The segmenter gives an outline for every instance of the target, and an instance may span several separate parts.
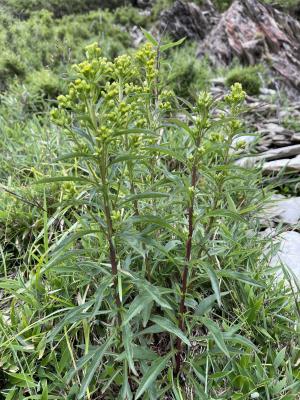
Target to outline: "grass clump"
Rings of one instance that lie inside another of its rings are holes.
[[[251,67],[253,66],[245,67],[238,66],[231,69],[228,73],[226,77],[226,85],[229,87],[235,83],[240,83],[247,94],[252,95],[257,95],[260,93],[261,83],[259,74],[260,70],[259,66]]]
[[[195,98],[196,94],[197,93],[202,90],[208,89],[210,85],[210,81],[214,74],[212,69],[206,59],[196,59],[196,46],[193,44],[185,44],[185,45],[170,52],[167,63],[162,63],[162,78],[167,86],[174,90],[178,96],[188,99]]]
[[[103,51],[108,55],[114,57],[131,46],[130,36],[115,21],[113,14],[107,11],[96,11],[74,17],[66,16],[61,19],[55,19],[49,11],[42,10],[32,14],[29,19],[22,21],[14,18],[9,14],[4,14],[0,17],[2,25],[0,32],[0,49],[3,55],[0,64],[0,79],[2,88],[6,89],[17,78],[19,82],[27,82],[29,92],[31,84],[34,93],[39,82],[41,88],[46,88],[45,96],[58,93],[53,89],[61,79],[61,75],[66,72],[66,66],[79,60],[82,56],[84,48],[92,39],[104,42]],[[35,83],[34,74],[36,74],[36,85]]]
[[[237,82],[223,99],[215,99],[207,92],[198,93],[195,101],[181,101],[162,79],[159,57],[175,44],[162,42],[158,54],[158,42],[149,34],[149,42],[136,51],[110,59],[104,57],[97,43],[87,46],[85,59],[73,67],[67,92],[58,97],[58,106],[50,111],[56,126],[49,124],[43,127],[43,157],[36,150],[28,164],[23,181],[37,184],[42,208],[35,209],[39,222],[20,268],[10,274],[10,256],[5,257],[4,276],[1,280],[0,343],[2,382],[1,395],[7,399],[20,400],[25,398],[86,399],[108,398],[131,399],[197,398],[206,400],[296,397],[300,389],[297,364],[299,356],[299,325],[290,289],[274,280],[273,271],[268,267],[269,255],[264,252],[269,239],[258,234],[259,227],[255,216],[265,203],[266,193],[261,187],[262,178],[260,169],[244,169],[236,164],[237,153],[233,149],[242,150],[243,125],[239,117],[244,110],[245,93]],[[58,185],[59,198],[50,198],[53,185]],[[31,192],[22,191],[23,196],[33,199]],[[39,166],[34,160],[40,155]]]
[[[1,5],[4,9],[8,11],[18,18],[25,19],[29,18],[36,11],[46,10],[52,13],[56,18],[60,18],[66,15],[87,13],[87,12],[101,8],[114,8],[126,5],[126,0],[67,0],[63,1],[57,0],[2,0]]]

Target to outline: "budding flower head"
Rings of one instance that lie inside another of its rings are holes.
[[[238,131],[242,126],[241,120],[240,122],[238,119],[233,119],[235,120],[230,121],[230,127],[232,131]]]
[[[230,104],[233,105],[241,103],[245,100],[246,94],[243,90],[242,87],[243,86],[239,83],[237,82],[231,86],[231,93],[226,96],[225,97],[225,101]]]
[[[213,101],[212,97],[210,93],[204,91],[200,93],[197,102],[197,106],[200,112],[205,111],[203,110],[208,110],[211,106],[213,102]]]
[[[247,144],[245,140],[242,139],[240,140],[236,143],[236,149],[245,149],[246,145]]]
[[[224,135],[220,132],[212,132],[210,135],[210,140],[213,142],[223,142],[224,138]]]
[[[97,57],[99,57],[101,53],[101,49],[99,47],[97,42],[95,42],[91,44],[87,46],[86,46],[85,50],[87,59],[99,58]]]
[[[204,155],[206,151],[205,147],[203,145],[199,147],[198,146],[197,152],[200,157]]]

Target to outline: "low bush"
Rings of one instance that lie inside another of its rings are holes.
[[[103,11],[93,12],[73,17],[66,16],[58,21],[47,11],[34,12],[27,21],[19,21],[6,14],[0,16],[2,27],[0,31],[0,51],[4,52],[0,65],[0,79],[2,88],[7,88],[16,75],[20,82],[31,80],[35,72],[41,81],[42,73],[37,71],[51,70],[51,73],[43,72],[43,78],[50,80],[50,73],[53,87],[54,79],[53,73],[59,76],[65,72],[68,65],[77,61],[82,57],[84,48],[92,39],[103,43],[103,50],[107,56],[115,57],[126,48],[131,48],[131,36],[119,25],[115,23],[113,14]]]
[[[111,9],[118,7],[127,5],[131,1],[123,0],[67,0],[63,1],[59,0],[2,0],[1,5],[5,9],[11,13],[16,17],[23,19],[28,18],[36,11],[46,10],[51,12],[56,18],[60,18],[66,15],[75,14],[82,14],[93,10],[110,8]]]
[[[12,52],[6,51],[8,52],[3,52],[1,57],[0,64],[0,89],[3,90],[7,88],[8,83],[17,77],[20,78],[24,78],[26,69],[24,64],[18,56]]]
[[[34,96],[40,96],[41,100],[50,99],[54,100],[63,90],[63,81],[59,79],[59,77],[49,70],[45,69],[38,71],[36,71],[28,75],[26,82],[30,88],[31,94]]]
[[[166,86],[175,91],[178,96],[188,99],[194,98],[198,92],[209,88],[211,79],[213,75],[213,70],[206,59],[196,59],[196,46],[193,44],[187,44],[179,48],[170,52],[167,63],[162,63],[162,78],[164,81]]]
[[[128,27],[135,25],[141,27],[146,27],[148,23],[149,19],[149,15],[140,13],[138,9],[132,6],[126,6],[124,7],[120,7],[115,10],[114,13],[115,22],[123,26]]]
[[[195,399],[296,398],[300,385],[297,363],[299,358],[299,327],[291,290],[274,279],[274,272],[268,267],[269,257],[265,250],[268,239],[258,233],[257,211],[264,205],[267,194],[261,187],[260,169],[245,169],[234,163],[244,144],[236,139],[244,132],[239,117],[245,96],[240,84],[233,85],[229,94],[217,100],[205,92],[200,93],[195,102],[180,101],[164,84],[157,66],[157,41],[148,35],[151,41],[131,55],[122,55],[111,61],[101,56],[101,51],[96,44],[86,48],[86,59],[75,66],[67,93],[58,97],[58,107],[50,112],[59,129],[57,137],[69,142],[57,161],[57,151],[45,147],[52,162],[36,181],[40,191],[47,193],[53,184],[60,184],[65,190],[53,215],[49,212],[47,197],[43,194],[42,227],[32,242],[23,267],[0,281],[3,306],[0,312],[1,395],[6,399],[19,400],[26,398],[85,399],[107,398],[132,399]],[[164,53],[172,44],[163,42],[159,53]]]

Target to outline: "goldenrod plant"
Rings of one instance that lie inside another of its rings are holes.
[[[182,43],[159,42],[146,31],[147,42],[135,51],[110,60],[104,57],[97,42],[87,46],[85,59],[71,68],[68,91],[58,97],[57,105],[51,112],[53,135],[63,149],[45,152],[52,164],[45,169],[31,171],[42,200],[28,205],[40,215],[38,231],[16,275],[11,277],[6,268],[9,263],[0,247],[0,253],[5,262],[5,276],[0,282],[4,306],[0,314],[1,395],[5,399],[168,399],[295,399],[300,389],[297,365],[299,357],[299,328],[293,301],[287,301],[290,291],[286,285],[274,281],[274,272],[268,266],[269,258],[265,250],[268,239],[260,234],[256,216],[269,194],[263,188],[260,168],[246,169],[235,162],[244,148],[242,114],[245,109],[245,93],[239,83],[234,84],[226,95],[216,98],[207,92],[200,92],[194,102],[179,98],[165,86],[160,67],[167,50]]]

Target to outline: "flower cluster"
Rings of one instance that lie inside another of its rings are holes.
[[[160,109],[165,111],[169,111],[172,109],[172,105],[171,102],[174,97],[174,93],[171,91],[167,90],[163,90],[159,96],[159,105]]]
[[[197,102],[197,106],[196,104],[197,111],[201,114],[206,111],[210,109],[213,103],[213,99],[210,93],[206,92],[201,92],[198,97]]]
[[[151,43],[146,43],[144,46],[139,49],[136,53],[136,58],[144,68],[145,69],[147,81],[150,82],[157,76],[157,73],[155,65],[157,55],[156,51]]]
[[[69,125],[71,121],[83,128],[89,130],[90,134],[94,135],[97,144],[101,149],[101,143],[111,139],[116,130],[131,127],[145,128],[148,122],[145,112],[145,105],[150,98],[152,90],[151,83],[156,74],[155,69],[156,52],[151,44],[147,43],[133,55],[121,55],[112,62],[101,56],[101,51],[96,42],[86,47],[86,60],[72,67],[77,77],[70,83],[68,93],[58,97],[58,109],[53,110],[51,114],[56,123],[60,125]],[[173,93],[163,92],[160,98],[160,107],[165,110],[171,109],[170,99]],[[131,137],[134,142],[138,144],[138,138]]]
[[[246,95],[245,91],[243,91],[242,86],[240,83],[235,83],[235,84],[231,86],[231,92],[227,95],[225,97],[225,102],[229,104],[230,105],[239,105],[244,102]]]

